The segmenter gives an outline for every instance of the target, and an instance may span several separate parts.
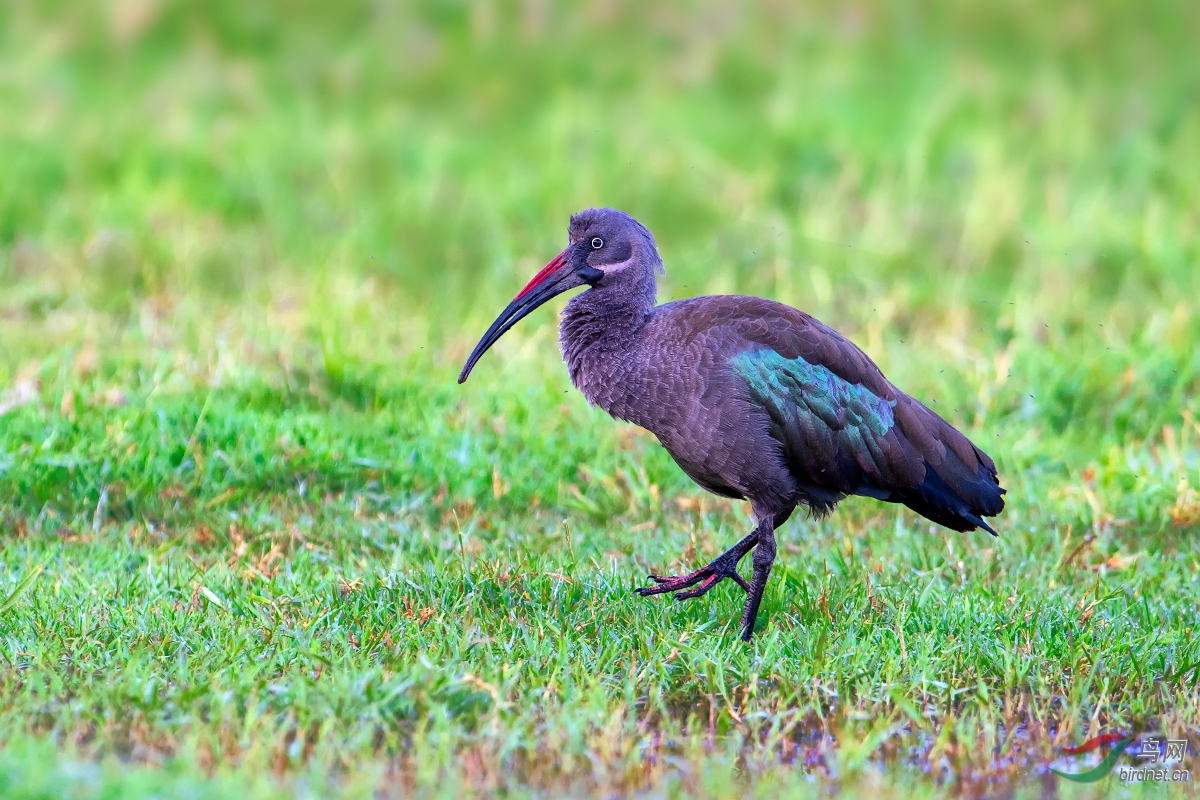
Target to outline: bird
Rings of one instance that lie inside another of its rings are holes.
[[[612,208],[589,208],[569,217],[568,246],[537,273],[492,323],[468,357],[457,380],[461,385],[491,346],[523,318],[555,296],[587,286],[567,302],[559,320],[559,343],[571,382],[594,407],[651,432],[687,476],[705,490],[724,497],[748,501],[756,524],[752,531],[709,564],[681,576],[648,575],[652,584],[635,590],[644,597],[667,593],[682,601],[702,596],[727,578],[747,592],[739,627],[742,640],[752,639],[767,580],[777,555],[776,532],[801,505],[821,519],[847,496],[856,495],[905,506],[938,525],[961,533],[980,529],[998,535],[985,519],[1002,513],[1005,495],[992,459],[934,411],[896,388],[859,346],[805,312],[769,299],[736,295],[702,296],[657,304],[657,280],[665,272],[654,235],[631,215]],[[750,580],[738,573],[739,562],[753,550]]]

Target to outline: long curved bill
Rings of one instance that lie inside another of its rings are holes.
[[[468,358],[458,378],[458,384],[464,383],[476,363],[491,346],[519,321],[541,305],[559,294],[584,283],[573,271],[565,267],[568,250],[564,250],[544,267],[517,295],[500,314],[485,333]]]

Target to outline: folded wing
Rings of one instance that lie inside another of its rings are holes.
[[[771,435],[781,443],[790,471],[821,513],[842,497],[855,494],[903,504],[940,525],[963,532],[980,528],[995,533],[983,518],[1001,513],[1005,503],[993,461],[935,412],[896,389],[857,346],[820,322],[790,307],[757,298],[737,298],[716,326],[743,344],[727,363],[744,382],[748,400],[763,407],[771,423]]]

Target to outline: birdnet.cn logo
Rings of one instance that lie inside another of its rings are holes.
[[[1061,749],[1065,755],[1085,755],[1108,745],[1113,745],[1105,757],[1095,766],[1083,772],[1071,773],[1051,767],[1050,771],[1063,778],[1077,783],[1089,783],[1098,781],[1112,773],[1124,782],[1189,782],[1193,779],[1191,770],[1182,765],[1189,753],[1188,740],[1171,740],[1150,737],[1140,740],[1140,747],[1132,754],[1138,760],[1131,764],[1117,764],[1118,760],[1130,745],[1138,741],[1137,737],[1128,737],[1117,733],[1097,736],[1076,747],[1065,747]]]

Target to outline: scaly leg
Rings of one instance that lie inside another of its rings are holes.
[[[759,529],[757,528],[708,565],[686,575],[671,578],[655,575],[647,576],[658,585],[636,589],[638,594],[644,597],[675,591],[674,599],[681,600],[701,596],[726,578],[732,579],[747,592],[751,591],[751,585],[737,573],[737,564],[757,543]],[[687,591],[682,591],[696,584],[700,584],[697,588]]]
[[[643,597],[674,591],[674,599],[681,600],[701,596],[726,578],[731,578],[749,593],[741,619],[742,639],[748,642],[752,635],[764,592],[777,551],[774,530],[786,522],[794,509],[790,508],[775,514],[762,514],[757,528],[707,566],[686,575],[672,578],[653,575],[647,576],[658,585],[635,590]],[[737,564],[751,549],[755,549],[753,560],[753,576],[750,584],[736,572]],[[696,589],[681,591],[697,584]]]
[[[757,545],[753,557],[753,574],[741,621],[743,641],[749,641],[753,635],[754,627],[765,588],[777,551],[772,518],[768,517],[760,523],[757,532]]]

